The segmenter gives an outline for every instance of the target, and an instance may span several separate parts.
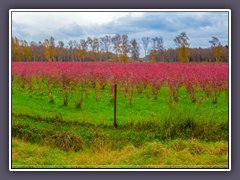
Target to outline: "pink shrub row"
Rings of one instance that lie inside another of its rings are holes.
[[[196,96],[195,92],[200,90],[206,93],[206,95],[212,97],[214,102],[215,101],[219,93],[228,90],[228,64],[224,63],[119,63],[97,62],[72,63],[70,62],[14,62],[12,65],[12,76],[15,77],[15,76],[27,81],[31,80],[33,78],[39,79],[44,78],[51,84],[53,82],[58,82],[64,91],[68,87],[70,83],[77,84],[87,84],[91,83],[98,86],[103,89],[105,85],[112,85],[117,84],[123,88],[127,93],[131,92],[131,89],[138,89],[140,92],[142,88],[151,87],[154,96],[157,96],[157,93],[161,86],[165,85],[169,87],[170,96],[175,100],[177,100],[177,92],[180,87],[185,87],[193,102],[196,100]]]

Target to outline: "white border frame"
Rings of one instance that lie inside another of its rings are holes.
[[[231,171],[231,9],[10,9],[9,12],[9,171]],[[12,61],[11,56],[11,44],[12,26],[11,15],[13,11],[16,12],[39,11],[41,12],[50,11],[54,12],[59,11],[65,12],[66,11],[70,12],[75,11],[83,12],[88,11],[94,11],[98,12],[105,11],[105,12],[110,11],[115,11],[122,12],[127,11],[131,12],[132,11],[136,12],[149,11],[149,12],[153,11],[170,12],[168,11],[183,12],[228,12],[228,36],[229,56],[229,60],[228,65],[229,69],[229,102],[228,100],[229,108],[228,112],[229,114],[229,134],[228,151],[229,153],[228,158],[229,168],[227,169],[189,169],[191,168],[183,169],[150,169],[152,168],[144,169],[130,169],[132,168],[126,169],[122,168],[118,169],[82,169],[12,169],[11,164],[12,166],[12,158],[11,160],[12,153],[12,149],[11,144],[12,146],[11,125],[12,118],[11,114],[12,112],[11,99],[12,95],[11,86],[12,84],[11,73],[12,75],[11,66]]]

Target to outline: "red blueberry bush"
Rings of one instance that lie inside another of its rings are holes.
[[[140,94],[148,87],[150,88],[154,99],[157,99],[158,93],[161,87],[167,87],[169,90],[169,101],[179,101],[179,96],[178,92],[181,87],[186,89],[192,102],[197,101],[196,94],[197,91],[203,91],[206,95],[213,103],[217,103],[217,100],[220,93],[228,90],[228,64],[224,63],[141,63],[119,63],[97,62],[85,62],[83,63],[69,62],[12,62],[12,76],[19,86],[20,89],[27,88],[31,97],[35,81],[39,90],[41,90],[44,82],[48,90],[48,95],[51,102],[54,101],[53,87],[58,86],[63,96],[63,103],[66,107],[68,104],[68,99],[71,91],[75,90],[75,94],[79,94],[79,98],[76,103],[78,107],[82,108],[82,102],[83,96],[87,97],[90,86],[94,88],[96,93],[96,101],[101,97],[100,91],[104,89],[108,85],[112,94],[114,85],[117,84],[122,90],[124,96],[128,98],[130,105],[132,102],[134,92],[138,92]]]

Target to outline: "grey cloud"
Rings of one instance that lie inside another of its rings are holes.
[[[30,38],[33,40],[42,40],[51,36],[55,37],[55,39],[62,40],[70,40],[68,39],[77,40],[83,38],[87,36],[93,37],[97,37],[106,35],[121,34],[128,34],[129,38],[136,38],[141,41],[140,37],[147,36],[153,37],[156,36],[162,36],[167,47],[174,47],[173,38],[183,31],[187,33],[190,39],[190,44],[194,46],[209,46],[208,40],[213,36],[218,36],[224,45],[228,39],[228,31],[227,22],[228,18],[226,13],[205,13],[201,15],[198,13],[173,13],[167,12],[163,13],[147,12],[142,16],[134,17],[130,15],[119,18],[107,23],[100,25],[95,24],[87,26],[84,24],[69,22],[65,22],[67,25],[59,27],[56,23],[56,28],[50,30],[46,27],[46,31],[44,31],[34,34],[34,36],[29,36],[31,33],[31,29],[26,25],[13,22],[13,34],[21,38],[29,40]]]
[[[79,25],[75,23],[74,24],[70,24],[66,26],[59,28],[59,32],[60,32],[66,36],[73,37],[78,37],[84,35],[84,31],[81,25]]]
[[[12,21],[12,35],[22,39],[25,39],[30,36],[29,32],[28,31],[29,29],[27,25],[18,23],[14,21]]]

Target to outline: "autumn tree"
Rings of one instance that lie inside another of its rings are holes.
[[[44,46],[44,51],[45,59],[48,61],[55,61],[55,52],[56,54],[55,46],[55,42],[53,37],[50,37],[49,41],[48,39],[45,39],[43,44]]]
[[[210,43],[213,50],[214,57],[216,62],[220,62],[221,57],[223,53],[222,50],[222,46],[218,38],[213,36],[212,38],[213,39],[208,42]]]
[[[174,40],[175,43],[178,48],[176,49],[178,49],[180,62],[186,62],[190,61],[188,59],[188,55],[189,39],[186,33],[184,32],[181,33],[181,34],[177,36]]]
[[[49,44],[50,57],[51,61],[55,61],[56,50],[55,47],[55,41],[53,37],[50,37]]]
[[[158,53],[157,52],[157,51],[152,49],[151,51],[150,49],[149,58],[151,61],[152,62],[156,62],[156,58]]]
[[[15,61],[22,61],[22,53],[20,42],[18,38],[14,37],[14,39],[12,36],[12,45],[11,43],[12,47],[12,52],[11,50],[12,56],[12,60]]]
[[[31,61],[31,51],[30,46],[29,46],[27,41],[26,40],[22,40],[21,43],[22,48],[21,49],[23,56],[24,61]]]
[[[79,39],[81,41],[71,40],[65,45],[63,41],[58,41],[56,46],[53,38],[47,39],[38,42],[32,41],[29,43],[25,40],[21,40],[16,37],[12,37],[11,43],[12,47],[12,61],[75,61],[106,61],[113,60],[127,62],[130,56],[132,60],[139,61],[139,52],[140,46],[137,41],[129,41],[127,35],[116,35],[112,37],[106,36],[95,38]],[[218,39],[214,37],[210,42],[212,47],[206,48],[190,48],[188,42],[183,40],[181,42],[181,38],[176,39],[177,49],[172,48],[164,49],[162,37],[155,37],[150,39],[152,46],[151,51],[149,51],[149,45],[146,45],[147,49],[145,59],[151,59],[152,61],[177,62],[179,61],[179,57],[187,57],[180,59],[181,61],[186,60],[190,62],[207,62],[211,61],[224,62],[229,62],[229,52],[228,45],[222,46]],[[182,47],[186,47],[186,52],[181,50]],[[144,50],[143,39],[141,38],[142,42],[141,44]]]
[[[50,44],[48,39],[45,39],[43,44],[44,46],[44,54],[46,61],[50,61],[50,53],[49,48]]]

